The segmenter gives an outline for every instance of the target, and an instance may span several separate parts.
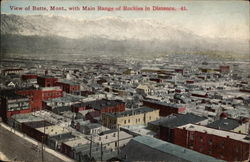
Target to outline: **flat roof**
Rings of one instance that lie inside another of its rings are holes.
[[[192,124],[188,124],[184,125],[179,127],[177,127],[181,129],[185,128],[185,129],[190,131],[194,131],[210,134],[215,135],[226,138],[228,137],[235,140],[241,141],[247,143],[249,143],[249,140],[246,140],[247,135],[237,133],[221,130],[210,128],[204,126]]]
[[[59,80],[58,83],[60,83],[72,85],[78,85],[80,84],[69,80]]]
[[[114,142],[118,140],[118,132],[112,132],[108,134],[107,133],[105,134],[93,137],[93,141],[97,143],[100,143],[105,144]],[[122,140],[120,141],[127,139],[134,137],[133,136],[129,134],[124,131],[119,131],[119,140]],[[114,135],[115,133],[115,137]]]
[[[103,100],[99,100],[91,101],[86,103],[87,105],[94,109],[100,110],[106,107],[108,107],[115,106],[119,104],[121,104],[125,103],[119,100],[113,100],[101,99]]]
[[[87,139],[85,138],[77,138],[79,139],[75,139],[64,142],[64,144],[65,144],[73,148],[81,145],[88,144],[91,142]]]
[[[240,126],[241,124],[239,123],[241,122],[235,119],[220,119],[218,120],[217,120],[207,125],[207,127],[218,129],[227,130],[232,130]]]
[[[172,116],[172,117],[161,122],[160,125],[166,127],[173,128],[184,125],[191,123],[195,123],[205,120],[209,119],[207,117],[203,117],[190,113],[186,113],[188,114],[177,114],[174,116]]]
[[[64,128],[57,125],[54,125],[50,126],[46,126],[45,129],[45,134],[50,135],[48,136],[53,136],[61,134],[69,133],[70,131]],[[44,131],[44,127],[40,127],[40,128],[35,129],[43,133]]]
[[[173,104],[159,101],[151,100],[142,100],[144,101],[156,104],[169,107],[179,109],[177,108],[184,107],[186,106],[179,104]]]
[[[105,113],[111,115],[109,116],[118,117],[123,117],[135,115],[141,114],[149,112],[157,111],[157,110],[152,108],[146,107],[140,107],[142,108],[132,109],[134,110],[129,110],[121,112],[107,113]]]

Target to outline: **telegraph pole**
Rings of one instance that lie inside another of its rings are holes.
[[[92,159],[92,134],[91,134],[90,147],[90,154],[89,152],[90,156],[90,159]]]
[[[101,141],[101,161],[103,161],[103,145]]]
[[[44,144],[45,130],[45,119],[43,122],[44,130],[43,130],[42,143],[42,162],[44,162]]]
[[[118,136],[117,145],[117,152],[119,156],[119,139],[120,141],[119,136],[120,131],[119,124],[118,125],[118,134],[117,138]]]

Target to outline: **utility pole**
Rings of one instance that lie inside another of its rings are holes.
[[[117,145],[117,152],[119,156],[119,135],[120,131],[119,124],[118,125],[118,134],[117,138],[118,136]]]
[[[90,151],[89,156],[90,154],[90,159],[92,159],[92,134],[91,134],[90,147]]]
[[[101,141],[101,161],[103,161],[103,145]]]
[[[44,144],[45,130],[45,119],[43,122],[44,131],[43,129],[42,143],[42,162],[44,162]]]

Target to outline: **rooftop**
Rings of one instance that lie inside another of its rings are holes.
[[[142,108],[132,109],[134,110],[129,110],[121,112],[107,113],[108,114],[114,117],[122,117],[135,115],[147,113],[147,112],[158,111],[152,108],[144,107],[140,107]]]
[[[89,144],[91,142],[85,138],[77,138],[79,139],[75,139],[65,142],[64,143],[69,146],[73,148],[81,145]]]
[[[207,125],[207,127],[218,129],[227,130],[232,130],[240,126],[241,125],[238,120],[232,119],[219,119],[221,120],[217,120]]]
[[[72,85],[78,85],[80,84],[69,80],[61,80],[57,82],[60,83]]]
[[[169,161],[197,161],[195,162],[202,161],[221,161],[219,160],[214,158],[197,152],[177,145],[160,140],[152,137],[146,136],[138,136],[134,138],[133,138],[125,148],[130,145],[130,148],[124,153],[128,154],[128,161],[131,160],[131,161],[136,160],[161,160],[163,159]],[[135,154],[132,153],[135,151],[137,151],[137,149],[141,149]]]
[[[181,129],[185,128],[185,129],[190,131],[194,131],[210,134],[215,135],[226,138],[229,138],[240,141],[247,143],[249,143],[248,139],[247,141],[246,139],[246,135],[232,132],[221,130],[210,128],[204,126],[191,124],[188,124],[184,125],[179,127],[177,127]]]
[[[122,101],[118,100],[109,100],[104,99],[100,100],[97,100],[88,102],[87,105],[92,108],[99,110],[103,109],[102,108],[115,106],[119,104],[124,104]]]
[[[184,105],[178,104],[172,104],[164,102],[153,100],[144,100],[144,101],[156,104],[164,106],[178,109],[179,108],[184,107]]]
[[[197,115],[195,115],[191,113],[186,113],[188,114],[178,114],[175,116],[171,118],[167,119],[161,122],[163,123],[159,124],[164,127],[174,128],[180,126],[185,125],[191,123],[196,123],[207,119],[206,117],[202,117]]]
[[[56,79],[54,76],[46,75],[37,76],[40,78],[55,78]]]
[[[53,125],[54,124],[52,124],[48,122],[43,120],[44,121],[40,121],[28,122],[24,123],[25,125],[33,128],[40,128],[45,126],[45,127]]]
[[[45,129],[45,134],[50,135],[48,136],[53,136],[61,134],[69,133],[70,132],[66,129],[57,125],[54,125],[50,126],[46,126]],[[40,127],[42,128],[37,128],[38,131],[43,132],[44,132],[44,127]]]

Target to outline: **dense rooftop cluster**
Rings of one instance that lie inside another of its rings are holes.
[[[223,60],[216,61],[212,58],[201,55],[169,55],[151,60],[147,60],[117,57],[111,58],[104,56],[82,59],[71,62],[54,60],[16,59],[2,59],[0,66],[0,114],[1,120],[18,131],[77,161],[103,160],[134,161],[152,160],[181,161],[249,161],[249,134],[250,76],[248,69],[248,62],[241,61]]]

